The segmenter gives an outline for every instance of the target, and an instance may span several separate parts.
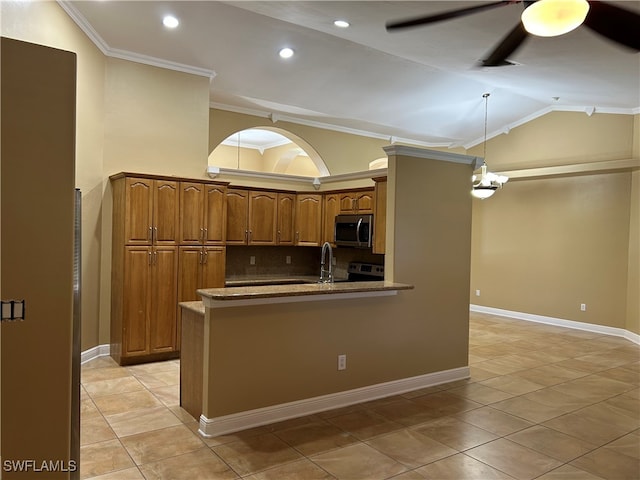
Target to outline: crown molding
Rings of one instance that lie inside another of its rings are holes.
[[[213,166],[208,166],[206,170],[206,175],[215,180],[218,176],[231,177],[258,178],[262,180],[268,180],[287,183],[301,184],[305,186],[311,185],[314,189],[318,190],[322,184],[326,184],[347,181],[377,178],[387,176],[388,170],[384,168],[355,172],[317,177],[312,177],[293,175],[245,170]]]
[[[385,135],[378,133],[328,123],[305,119],[287,115],[260,110],[214,102],[210,102],[210,108],[264,118],[270,119],[274,123],[280,121],[327,130],[378,139],[385,140],[392,144],[397,143],[403,143],[430,148],[449,148],[452,143],[434,143],[390,135]]]
[[[105,56],[134,62],[195,75],[207,77],[211,82],[216,75],[215,71],[208,69],[187,65],[129,51],[111,48],[106,42],[95,30],[82,14],[78,11],[74,5],[64,0],[56,0],[60,6]]]
[[[555,105],[553,106],[548,106],[507,125],[498,130],[487,133],[487,140],[498,136],[502,134],[508,134],[511,129],[521,126],[549,113],[556,112],[575,112],[584,113],[590,116],[594,113],[605,114],[628,115],[635,115],[640,114],[640,107],[628,109],[629,108],[607,107],[583,106],[561,106]],[[468,150],[473,147],[480,144],[484,141],[484,137],[480,137],[460,146]]]
[[[593,173],[601,173],[623,171],[631,171],[640,169],[640,158],[599,161],[583,163],[523,169],[495,172],[496,174],[508,176],[510,180],[521,179],[551,177],[586,174]]]

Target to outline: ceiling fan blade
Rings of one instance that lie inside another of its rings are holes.
[[[513,64],[505,59],[520,47],[527,38],[529,34],[525,29],[521,21],[500,41],[500,42],[489,55],[487,58],[481,61],[481,66],[492,67],[510,65]]]
[[[386,24],[387,31],[390,31],[405,28],[419,26],[460,17],[510,4],[521,3],[520,1],[510,1],[501,1],[464,8],[441,13],[402,21],[390,22]]]
[[[589,1],[590,8],[584,23],[584,25],[601,35],[620,44],[640,52],[640,15],[632,11],[621,8],[611,4],[599,1]]]

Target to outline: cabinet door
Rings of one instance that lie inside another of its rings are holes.
[[[179,213],[179,193],[178,182],[174,181],[155,180],[154,182],[153,235],[154,243],[158,245],[176,245],[178,237]]]
[[[227,213],[226,244],[247,244],[248,228],[247,219],[248,221],[248,191],[237,189],[227,189]]]
[[[295,194],[278,193],[277,202],[277,245],[294,245],[295,229],[294,219],[295,203]]]
[[[382,180],[380,181],[376,181],[375,192],[375,206],[374,219],[373,242],[373,246],[372,253],[377,254],[385,254],[386,232],[386,209],[387,187],[387,180]]]
[[[321,233],[322,221],[322,194],[297,194],[295,218],[296,220],[296,244],[300,246],[320,246],[322,239]]]
[[[204,213],[204,239],[206,244],[210,245],[214,244],[221,245],[225,242],[226,222],[226,187],[222,185],[205,184]]]
[[[151,270],[152,271],[151,280],[152,300],[149,321],[149,349],[150,353],[168,352],[176,350],[176,334],[177,276],[178,254],[177,247],[160,247],[154,247]]]
[[[225,247],[204,247],[203,252],[202,275],[202,281],[198,288],[216,288],[225,286],[225,261],[226,251]]]
[[[142,355],[148,353],[148,320],[151,303],[151,280],[150,273],[152,258],[152,252],[151,247],[125,247],[124,270],[124,281],[123,288],[125,293],[123,301],[123,316],[122,323],[123,335],[122,356]]]
[[[373,213],[374,209],[375,197],[374,191],[373,189],[370,191],[357,192],[355,196],[355,203],[358,213]]]
[[[356,208],[356,201],[355,194],[351,192],[345,192],[339,194],[339,198],[340,210],[341,213],[351,213],[355,212]]]
[[[276,216],[277,206],[277,194],[273,192],[250,191],[249,196],[249,231],[248,240],[250,245],[274,245],[276,241],[277,220]]]
[[[153,216],[153,205],[154,187],[153,180],[128,177],[125,180],[125,243],[131,245],[151,245],[151,240]]]
[[[202,283],[201,265],[203,261],[204,252],[202,247],[179,247],[178,294],[177,302],[193,301],[198,300],[196,292]]]
[[[204,195],[205,185],[200,183],[180,182],[180,225],[179,234],[180,244],[198,244],[202,242],[204,237],[203,217],[204,215]]]
[[[322,238],[323,242],[329,242],[334,245],[335,236],[334,234],[335,224],[335,218],[340,212],[340,203],[338,194],[325,194],[323,201],[323,217]]]

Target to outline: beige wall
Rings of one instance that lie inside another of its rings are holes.
[[[510,182],[488,200],[474,200],[471,303],[516,311],[621,328],[625,328],[629,233],[630,173],[605,174],[564,177],[541,180],[521,180]],[[580,311],[580,303],[588,305],[585,312]],[[480,289],[480,297],[475,295],[475,289]]]
[[[490,139],[487,143],[486,162],[492,171],[572,164],[588,162],[631,158],[634,139],[634,116],[628,115],[594,114],[590,117],[584,113],[570,112],[552,112],[526,124],[513,129],[508,133]],[[469,150],[468,154],[483,156],[482,143]]]
[[[637,172],[576,174],[552,178],[513,179],[490,199],[473,201],[473,230],[471,303],[491,307],[619,328],[639,333],[638,298],[638,205],[640,201]],[[609,160],[637,158],[638,116],[565,113],[553,113],[489,141],[487,147],[487,163],[492,171],[510,168],[520,159],[529,167],[536,167]],[[580,303],[588,305],[585,312],[580,311]]]
[[[625,329],[635,333],[640,334],[640,229],[640,171],[634,171],[631,176],[631,202],[630,211],[629,234],[628,272],[627,279],[627,301],[626,322]]]

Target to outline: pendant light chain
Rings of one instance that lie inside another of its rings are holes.
[[[487,164],[486,163],[486,153],[487,133],[487,129],[488,107],[488,98],[490,95],[489,93],[485,93],[484,92],[483,97],[485,100],[485,109],[484,130],[484,135],[483,156],[483,163]]]

